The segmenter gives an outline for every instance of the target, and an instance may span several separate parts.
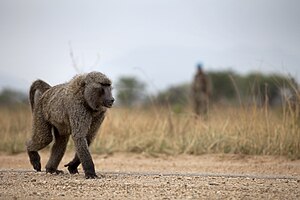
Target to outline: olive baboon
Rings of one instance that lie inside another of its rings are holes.
[[[106,109],[112,107],[114,100],[111,93],[111,81],[103,74],[99,72],[92,72],[90,73],[76,76],[69,82],[51,87],[51,86],[41,80],[35,81],[31,86],[29,95],[33,116],[32,138],[27,142],[27,150],[30,161],[33,167],[37,171],[41,171],[40,157],[38,151],[50,144],[53,138],[52,133],[56,139],[51,150],[51,154],[48,162],[46,165],[46,173],[63,173],[57,168],[65,152],[70,134],[74,141],[76,152],[74,159],[65,165],[71,174],[78,173],[77,167],[82,163],[86,178],[97,178],[95,171],[94,164],[88,148],[95,137],[96,133],[104,119],[105,115]]]

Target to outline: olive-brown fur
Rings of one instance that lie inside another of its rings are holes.
[[[54,134],[55,141],[51,150],[51,154],[48,162],[46,165],[46,172],[53,173],[62,173],[57,168],[65,152],[69,137],[71,135],[75,145],[76,153],[74,159],[69,163],[65,165],[68,169],[70,173],[78,173],[77,167],[82,163],[86,178],[97,178],[95,171],[94,164],[88,148],[95,136],[99,128],[105,117],[106,110],[111,107],[114,101],[111,92],[111,81],[103,74],[99,72],[91,72],[89,73],[76,76],[69,82],[51,87],[51,86],[42,80],[38,80],[33,83],[30,89],[29,95],[33,116],[32,137],[27,143],[27,150],[31,164],[36,171],[41,171],[40,157],[38,151],[50,144]]]

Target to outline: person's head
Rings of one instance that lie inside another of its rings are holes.
[[[203,64],[202,63],[198,63],[197,66],[197,70],[198,72],[202,72],[203,70]]]

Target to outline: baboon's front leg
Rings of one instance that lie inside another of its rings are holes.
[[[67,164],[63,166],[68,167],[68,172],[69,170],[70,174],[74,174],[79,173],[77,167],[78,169],[78,167],[81,163],[79,158],[76,152],[75,155],[72,161],[71,161]],[[89,147],[91,143],[93,139],[94,138],[88,135],[87,138],[87,142]]]
[[[97,176],[95,172],[95,169],[94,164],[92,158],[88,149],[88,146],[86,138],[84,137],[77,138],[73,137],[75,146],[76,148],[76,154],[77,154],[79,159],[82,164],[85,175],[86,178],[89,179],[97,178]]]
[[[92,143],[96,135],[99,128],[103,121],[105,116],[104,113],[101,113],[99,116],[99,117],[93,119],[92,122],[92,123],[88,132],[87,137],[86,136],[88,147]],[[77,154],[78,153],[76,153],[72,161],[71,161],[67,164],[63,166],[68,167],[68,172],[69,170],[70,174],[74,174],[79,173],[77,168],[80,164],[81,163],[79,158]]]

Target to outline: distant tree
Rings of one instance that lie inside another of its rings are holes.
[[[247,90],[250,91],[250,95],[254,96],[257,101],[258,104],[268,103],[268,104],[272,105],[276,104],[276,101],[281,98],[281,90],[284,89],[291,89],[290,79],[287,77],[278,74],[264,75],[260,73],[254,73],[247,75],[244,79],[244,83],[243,87],[246,88],[243,90]]]
[[[158,93],[155,98],[154,97],[156,103],[160,105],[170,105],[174,112],[182,112],[183,108],[187,105],[189,101],[190,85],[189,83],[183,83],[185,84],[181,84],[174,86],[172,86]]]
[[[144,83],[135,77],[133,76],[122,76],[124,77],[120,77],[118,81],[117,80],[116,85],[117,95],[116,93],[118,103],[121,105],[126,106],[132,106],[142,101],[145,97],[145,91],[146,87],[145,83]]]
[[[232,100],[236,98],[236,93],[237,91],[235,89],[234,84],[240,84],[236,82],[239,82],[240,78],[238,75],[231,71],[220,71],[216,72],[209,72],[208,75],[210,78],[212,86],[212,95],[211,100],[214,101],[218,101],[223,99]]]
[[[266,103],[270,105],[279,105],[284,98],[285,93],[295,93],[296,89],[298,93],[298,87],[296,83],[292,84],[289,77],[277,74],[272,74],[266,75],[259,73],[253,73],[243,76],[230,71],[212,71],[207,73],[207,74],[211,83],[211,95],[210,102],[212,103],[222,101],[231,104],[236,104],[240,99],[242,103],[254,103],[258,105],[262,105]],[[186,83],[182,84],[174,85],[156,94],[153,102],[159,105],[169,105],[176,110],[182,110],[185,106],[189,104],[190,90],[190,83]],[[151,102],[146,102],[144,103],[148,104]],[[294,94],[294,99],[297,97]],[[125,96],[124,94],[119,96]]]
[[[19,104],[26,103],[27,101],[27,95],[23,93],[12,89],[6,88],[2,90],[0,94],[0,105],[8,105]]]
[[[190,88],[190,84],[186,83],[185,84],[181,84],[174,86],[172,86],[158,93],[156,97],[156,102],[159,104],[170,104],[174,105],[175,104],[180,105],[184,105],[188,103],[189,93]]]

